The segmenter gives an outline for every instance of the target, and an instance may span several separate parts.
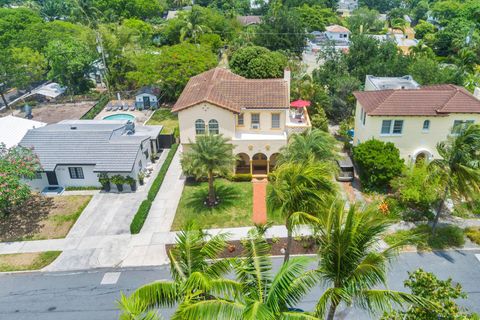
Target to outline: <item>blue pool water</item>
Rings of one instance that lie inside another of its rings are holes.
[[[112,114],[114,115],[110,115],[103,118],[103,120],[129,120],[133,121],[135,120],[135,116],[128,114]]]

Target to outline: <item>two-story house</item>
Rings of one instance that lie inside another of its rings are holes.
[[[195,142],[196,136],[207,134],[220,134],[229,139],[235,147],[235,152],[239,159],[236,168],[237,173],[267,174],[275,165],[277,156],[281,148],[286,145],[288,135],[294,132],[301,132],[311,127],[306,109],[296,110],[290,109],[290,71],[286,70],[284,79],[247,79],[222,68],[215,68],[191,78],[171,111],[178,113],[180,132],[180,139],[184,149],[187,150],[190,144]]]
[[[437,143],[445,140],[458,130],[459,125],[467,123],[480,123],[480,101],[462,87],[447,85],[424,86],[417,89],[385,90],[358,92],[353,93],[357,100],[355,118],[354,145],[373,139],[389,142],[393,142],[400,151],[401,157],[408,161],[416,161],[420,159],[430,160],[439,157],[436,148]]]

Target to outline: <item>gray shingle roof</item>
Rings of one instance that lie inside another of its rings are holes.
[[[66,165],[70,164],[83,165],[95,165],[94,171],[121,172],[130,172],[133,168],[137,154],[143,141],[151,138],[149,136],[129,135],[122,134],[125,126],[119,123],[93,124],[77,124],[59,123],[46,126],[41,128],[29,130],[19,145],[32,148],[39,158],[44,171],[53,171],[57,165]]]

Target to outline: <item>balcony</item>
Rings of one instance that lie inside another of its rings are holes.
[[[293,133],[301,133],[306,130],[311,128],[311,123],[308,114],[307,107],[296,109],[290,109],[287,117],[286,128],[289,135]]]

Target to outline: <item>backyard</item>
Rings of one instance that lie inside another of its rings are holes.
[[[0,241],[11,241],[34,240],[64,238],[67,234],[93,196],[80,195],[49,197],[35,195],[19,207],[11,214],[4,218],[0,219]]]
[[[163,127],[162,134],[170,134],[175,132],[175,130],[178,126],[178,119],[176,115],[171,112],[171,109],[165,108],[160,108],[156,110],[146,124],[149,125],[162,125]]]

